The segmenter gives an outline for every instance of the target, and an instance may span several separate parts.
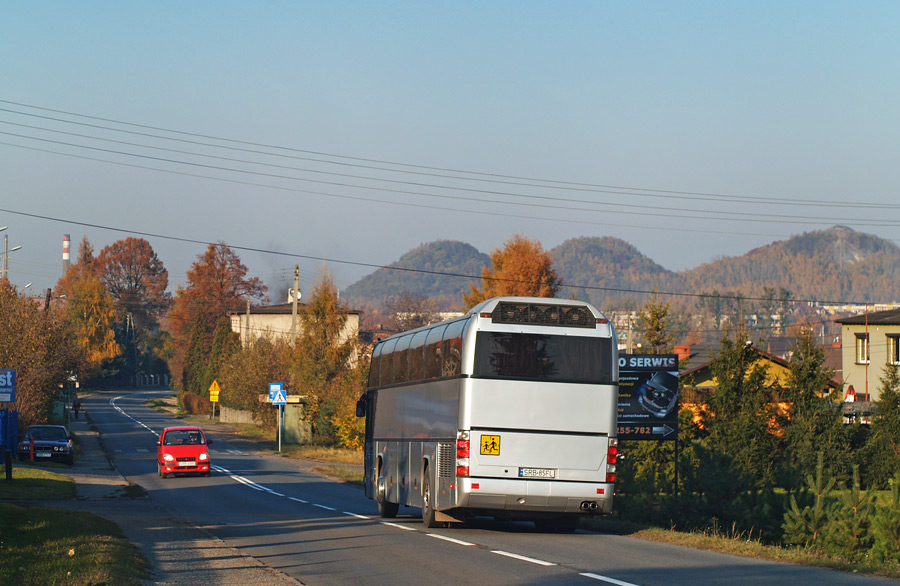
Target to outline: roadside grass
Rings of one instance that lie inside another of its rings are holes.
[[[816,548],[790,547],[763,544],[756,538],[746,532],[740,533],[725,530],[684,532],[642,525],[622,520],[599,517],[582,519],[581,527],[588,530],[627,536],[645,540],[745,557],[813,567],[818,567],[847,572],[869,574],[891,578],[900,578],[900,564],[892,563],[883,564],[852,561],[842,557],[830,555]]]
[[[149,578],[148,564],[137,548],[127,541],[117,525],[98,516],[88,513],[55,508],[27,507],[0,503],[0,549],[3,561],[0,565],[0,584],[15,584],[19,586],[69,585],[74,586],[107,585],[140,586],[143,579]]]
[[[41,466],[31,466],[13,465],[12,480],[8,482],[3,475],[0,479],[0,500],[66,500],[76,498],[76,485],[72,478],[64,474],[54,472],[49,468],[64,465],[52,463],[47,463]]]
[[[340,481],[363,486],[363,451],[343,449],[331,447],[310,445],[291,445],[282,447],[282,456],[287,458],[308,460],[314,462],[313,470],[323,475]]]

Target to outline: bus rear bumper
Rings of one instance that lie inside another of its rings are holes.
[[[497,479],[491,478],[459,478],[457,497],[457,506],[465,508],[478,509],[559,513],[606,514],[611,513],[614,487],[612,483],[530,480]]]

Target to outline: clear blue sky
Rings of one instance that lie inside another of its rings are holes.
[[[893,2],[592,2],[426,3],[45,2],[8,4],[0,23],[0,209],[10,246],[23,246],[9,256],[12,283],[37,290],[54,285],[61,273],[61,235],[69,233],[75,245],[86,234],[97,250],[129,234],[81,224],[144,232],[169,270],[173,289],[205,246],[161,237],[166,236],[279,252],[288,256],[237,250],[252,272],[280,290],[298,262],[307,288],[322,262],[293,256],[330,257],[329,268],[343,288],[374,269],[335,261],[388,265],[414,246],[437,239],[463,240],[488,253],[517,232],[538,240],[549,249],[572,237],[609,235],[624,239],[667,268],[679,271],[797,234],[841,224],[899,242],[900,4]]]

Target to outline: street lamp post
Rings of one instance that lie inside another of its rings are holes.
[[[20,246],[15,246],[11,249],[9,248],[8,239],[8,235],[4,235],[4,250],[2,266],[2,276],[0,279],[4,280],[8,280],[8,263],[9,253],[18,250],[22,248],[21,244]],[[4,231],[8,228],[5,226],[0,227],[0,231]]]

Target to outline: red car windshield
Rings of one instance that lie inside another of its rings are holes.
[[[196,445],[205,444],[205,440],[202,434],[199,430],[174,430],[166,432],[164,440],[164,445]]]

